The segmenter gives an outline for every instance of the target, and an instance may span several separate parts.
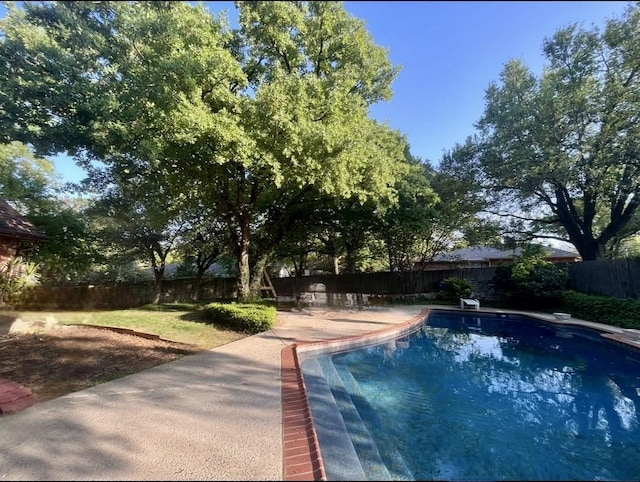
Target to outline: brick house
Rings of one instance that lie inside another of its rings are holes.
[[[522,254],[522,249],[520,248],[505,250],[489,247],[481,246],[475,246],[438,254],[430,261],[419,261],[414,264],[415,269],[428,271],[433,270],[440,270],[456,268],[472,268],[495,267],[514,261],[514,257]],[[545,260],[554,263],[574,263],[582,260],[579,254],[572,252],[556,248],[543,246],[545,253]]]
[[[35,248],[40,243],[48,240],[50,238],[37,229],[36,226],[21,215],[2,198],[0,198],[0,266],[5,264],[25,251]]]

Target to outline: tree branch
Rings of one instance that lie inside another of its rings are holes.
[[[314,72],[317,77],[319,77],[321,72],[321,66],[322,56],[324,45],[324,39],[322,36],[322,30],[324,22],[324,18],[322,16],[321,19],[319,28],[321,37],[320,40],[320,46],[316,61],[315,72]]]
[[[516,219],[527,221],[538,222],[544,224],[550,224],[548,225],[556,224],[556,225],[561,223],[558,219],[551,220],[547,220],[538,218],[522,216],[517,215],[508,213],[503,213],[486,209],[481,212],[501,217],[510,217]]]

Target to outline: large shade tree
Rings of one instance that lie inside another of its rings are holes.
[[[485,111],[478,124],[481,133],[479,154],[457,165],[459,172],[476,172],[495,203],[493,212],[512,220],[511,230],[530,237],[542,235],[567,241],[574,245],[584,260],[605,258],[607,246],[614,238],[633,234],[640,196],[640,7],[631,4],[621,18],[609,20],[602,31],[596,28],[587,30],[576,25],[561,29],[545,41],[542,48],[549,63],[538,78],[519,60],[508,61],[498,81],[487,88]]]
[[[231,189],[224,189],[235,196],[223,196],[223,204],[231,225],[236,227],[236,246],[241,280],[247,278],[243,272],[249,268],[243,257],[250,252],[246,246],[254,235],[259,244],[253,248],[257,255],[253,279],[255,289],[267,256],[285,236],[303,222],[310,222],[308,204],[327,198],[352,199],[362,204],[372,197],[387,198],[395,196],[393,179],[404,169],[402,152],[405,140],[398,133],[369,119],[368,108],[373,103],[390,99],[390,85],[397,71],[389,62],[386,50],[375,45],[363,23],[349,16],[339,2],[237,2],[240,9],[240,29],[235,32],[238,57],[248,80],[248,87],[242,96],[247,114],[241,118],[241,126],[255,144],[248,156],[228,162],[226,168],[234,168]]]
[[[165,270],[169,254],[176,248],[180,239],[186,232],[188,221],[185,217],[184,198],[171,196],[163,182],[162,176],[157,176],[152,173],[136,172],[133,177],[124,179],[114,178],[109,182],[105,182],[104,191],[101,197],[87,211],[94,219],[97,225],[95,229],[99,234],[102,242],[113,255],[120,256],[125,255],[135,260],[141,260],[152,270],[154,278],[154,293],[153,302],[158,303],[161,299]]]
[[[391,97],[390,85],[398,70],[390,64],[386,50],[374,44],[362,21],[350,17],[339,2],[237,2],[241,26],[233,32],[223,19],[216,19],[203,7],[181,2],[27,2],[22,9],[13,8],[2,24],[0,91],[0,122],[5,137],[31,142],[44,153],[65,151],[86,164],[96,158],[126,183],[126,173],[146,170],[155,174],[171,198],[186,190],[215,209],[213,215],[225,222],[238,264],[240,298],[251,295],[250,268],[255,265],[254,282],[267,255],[285,230],[299,201],[318,194],[354,198],[362,203],[372,196],[394,198],[394,178],[403,168],[403,137],[368,118],[368,106]],[[255,238],[264,244],[252,248],[259,258],[250,264],[251,244]]]

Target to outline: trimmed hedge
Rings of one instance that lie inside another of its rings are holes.
[[[217,324],[230,328],[237,331],[254,334],[270,330],[275,325],[276,321],[277,312],[275,307],[262,303],[255,304],[251,303],[217,303],[213,302],[205,306],[205,320]]]
[[[562,299],[563,309],[570,313],[577,318],[607,324],[624,328],[633,328],[640,329],[640,301],[633,299],[622,299],[598,295],[590,295],[568,290],[562,292],[561,301]]]

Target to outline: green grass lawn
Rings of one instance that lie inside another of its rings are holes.
[[[18,311],[0,310],[0,319],[19,318],[26,322],[37,321],[44,321],[49,317],[53,317],[58,323],[66,325],[83,324],[119,327],[158,335],[162,338],[173,341],[195,345],[203,349],[210,349],[247,336],[248,335],[225,328],[205,323],[200,304],[174,304],[152,305],[134,309],[113,310],[79,311]]]

